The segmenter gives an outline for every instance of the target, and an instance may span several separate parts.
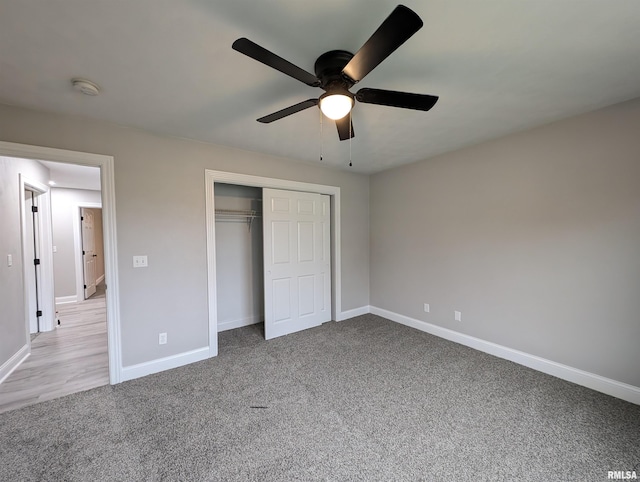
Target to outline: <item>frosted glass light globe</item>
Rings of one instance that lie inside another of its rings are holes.
[[[324,115],[331,119],[336,120],[342,118],[349,113],[353,105],[353,101],[352,98],[346,95],[338,94],[324,96],[320,101],[320,108]]]

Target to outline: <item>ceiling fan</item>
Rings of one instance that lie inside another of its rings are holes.
[[[335,120],[340,140],[344,140],[354,137],[354,131],[349,114],[356,102],[366,103],[426,111],[430,110],[438,100],[437,96],[368,88],[363,88],[354,94],[348,90],[362,79],[423,26],[423,22],[417,14],[405,6],[399,4],[355,55],[345,50],[335,50],[324,53],[315,62],[314,75],[278,56],[246,38],[237,39],[232,45],[233,49],[310,86],[322,88],[325,92],[318,98],[309,99],[258,119],[262,123],[269,123],[317,105],[326,116]]]

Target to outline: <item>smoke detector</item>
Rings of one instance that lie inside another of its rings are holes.
[[[73,88],[77,91],[89,96],[95,96],[99,95],[100,91],[100,87],[96,84],[88,80],[79,78],[75,78],[71,80]]]

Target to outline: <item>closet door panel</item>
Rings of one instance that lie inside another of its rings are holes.
[[[329,197],[317,194],[269,189],[263,189],[264,273],[265,299],[265,337],[269,339],[316,326],[331,319],[329,230],[330,222]]]

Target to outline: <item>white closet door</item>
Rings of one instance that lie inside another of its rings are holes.
[[[317,194],[269,189],[263,189],[264,283],[265,305],[265,338],[269,339],[317,326],[331,320],[330,223],[330,205],[329,196]]]

